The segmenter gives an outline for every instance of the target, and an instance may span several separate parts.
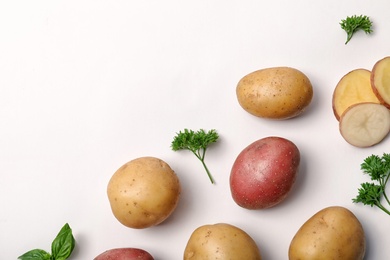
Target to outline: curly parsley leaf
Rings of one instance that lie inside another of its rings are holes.
[[[387,196],[386,191],[386,186],[388,182],[390,175],[390,154],[384,153],[381,157],[376,155],[372,155],[366,158],[361,165],[361,170],[370,177],[372,182],[368,182],[361,184],[361,186],[358,190],[358,194],[356,198],[351,200],[355,203],[363,203],[364,205],[375,206],[379,208],[386,213],[390,215],[390,210],[382,203],[383,197],[389,206],[390,202]]]
[[[171,143],[171,147],[173,151],[184,150],[188,150],[192,152],[201,162],[207,173],[211,183],[214,183],[212,176],[204,161],[207,148],[212,143],[217,142],[219,136],[215,129],[213,129],[207,132],[202,129],[196,131],[185,129],[182,131],[178,132]]]
[[[345,43],[346,44],[350,41],[355,32],[359,30],[363,30],[366,34],[369,34],[373,32],[372,27],[372,22],[368,16],[362,15],[356,16],[358,15],[352,15],[354,16],[349,16],[345,19],[341,20],[340,25],[343,30],[347,33],[347,39]]]

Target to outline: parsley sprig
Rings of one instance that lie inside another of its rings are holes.
[[[219,136],[215,129],[213,129],[207,132],[205,130],[201,129],[196,132],[192,130],[184,129],[184,131],[178,132],[171,143],[171,147],[173,151],[184,150],[188,150],[192,152],[202,163],[202,164],[205,169],[212,184],[215,184],[212,176],[204,161],[207,148],[210,144],[215,142],[218,140]]]
[[[352,15],[354,16],[349,16],[342,20],[340,23],[341,28],[346,31],[347,35],[347,39],[345,43],[346,44],[350,41],[354,33],[359,30],[363,30],[366,34],[369,34],[373,32],[372,27],[372,23],[369,17],[364,15]]]
[[[383,198],[387,204],[390,205],[390,201],[386,193],[386,186],[389,180],[390,176],[390,154],[384,153],[381,157],[377,155],[372,155],[366,158],[361,165],[361,170],[366,174],[370,176],[372,182],[368,182],[362,183],[360,188],[358,189],[358,193],[357,197],[353,199],[353,203],[363,203],[364,205],[375,206],[379,208],[390,216],[390,210],[382,203]]]

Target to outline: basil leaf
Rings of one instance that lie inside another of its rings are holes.
[[[50,260],[51,255],[47,252],[43,250],[39,249],[33,249],[18,257],[18,259],[25,260]]]
[[[51,248],[52,254],[52,259],[57,260],[64,260],[68,258],[71,254],[75,246],[75,240],[72,233],[72,230],[68,224],[67,222],[62,228],[54,240],[53,240]]]

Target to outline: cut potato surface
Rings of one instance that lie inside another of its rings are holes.
[[[389,57],[382,58],[384,59],[378,61],[374,66],[371,76],[371,81],[372,87],[374,92],[382,103],[388,108],[390,109],[390,55]]]
[[[362,69],[357,69],[350,72],[343,76],[336,86],[333,95],[332,103],[333,107],[333,111],[336,118],[338,121],[345,110],[352,105],[359,103],[367,102],[380,103],[380,101],[373,91],[370,80],[371,74],[370,70]]]
[[[351,106],[343,113],[339,121],[340,133],[347,142],[357,147],[367,147],[372,146],[380,142],[389,134],[390,128],[390,111],[384,105],[373,103],[360,103]]]

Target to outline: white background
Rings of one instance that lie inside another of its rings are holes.
[[[311,0],[239,1],[206,0],[190,1],[177,0],[153,1],[15,1],[0,2],[0,260],[10,260],[35,247],[49,251],[51,241],[66,222],[72,227],[77,243],[72,259],[87,260],[110,248],[137,247],[147,250],[158,260],[180,260],[191,232],[200,225],[226,222],[241,228],[253,237],[266,260],[287,260],[288,248],[293,235],[306,220],[323,207],[338,205],[351,209],[362,223],[366,232],[367,246],[366,259],[378,260],[390,258],[390,217],[378,209],[351,203],[361,182],[370,180],[360,172],[360,164],[368,155],[389,152],[390,138],[385,139],[381,144],[365,149],[349,146],[341,136],[330,104],[334,87],[343,75],[356,68],[371,69],[376,61],[390,54],[390,2],[386,0],[343,0],[315,1]],[[141,156],[155,156],[167,162],[179,176],[182,186],[182,196],[176,211],[162,225],[142,230],[134,230],[122,226],[112,215],[106,194],[106,186],[112,174],[124,163]],[[255,140],[272,135],[281,136],[294,142],[300,148],[302,159],[301,170],[290,196],[282,203],[271,209],[256,211],[243,210],[232,201],[228,182],[231,166],[240,151]],[[240,107],[235,96],[236,85],[240,78],[252,71],[273,66],[292,66],[304,72],[313,83],[314,97],[308,110],[299,117],[284,121],[270,121],[251,116]],[[221,139],[207,151],[206,161],[217,183],[211,185],[199,161],[189,152],[172,152],[170,145],[175,133],[185,128],[217,129]],[[340,20],[355,14],[369,15],[374,24],[372,36],[359,31],[346,46],[346,34],[339,26]]]

